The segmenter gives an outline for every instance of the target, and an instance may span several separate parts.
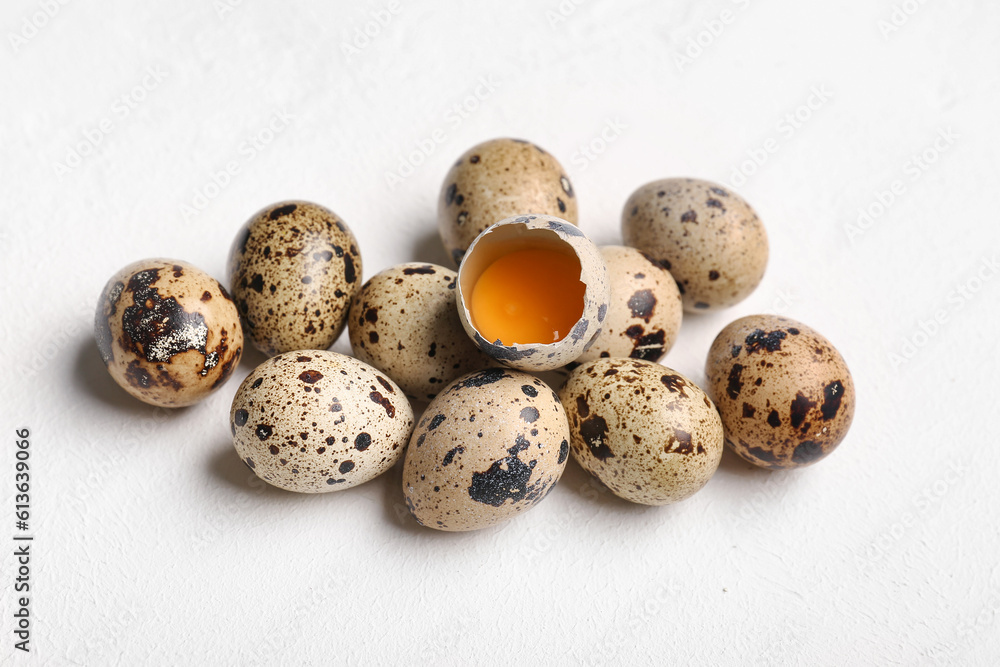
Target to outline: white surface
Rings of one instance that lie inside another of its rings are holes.
[[[407,663],[444,662],[774,664],[995,664],[1000,658],[1000,506],[997,487],[997,371],[1000,132],[1000,4],[984,0],[916,1],[890,1],[717,0],[713,2],[399,2],[386,25],[354,54],[344,49],[387,3],[225,2],[66,2],[24,43],[10,40],[39,17],[43,0],[16,0],[3,4],[0,248],[2,386],[0,659],[4,664],[93,665]],[[240,224],[261,206],[286,198],[313,199],[339,212],[359,238],[366,276],[409,259],[443,261],[433,220],[440,181],[453,159],[477,141],[504,135],[529,138],[555,154],[569,171],[581,203],[581,226],[599,243],[619,242],[619,210],[631,190],[652,179],[685,174],[737,184],[768,226],[773,257],[763,284],[748,300],[724,313],[688,318],[666,363],[702,382],[704,357],[715,333],[739,315],[772,310],[802,320],[832,339],[850,363],[860,396],[853,430],[834,456],[807,470],[773,474],[748,468],[729,455],[704,491],[675,507],[635,507],[598,491],[573,462],[556,490],[536,510],[498,529],[455,536],[417,527],[403,509],[398,470],[348,492],[311,497],[279,492],[254,479],[232,451],[226,422],[230,397],[260,355],[248,353],[236,377],[203,404],[167,414],[126,397],[103,370],[91,334],[92,310],[105,280],[122,265],[146,256],[182,257],[222,279],[228,245]],[[13,652],[13,431],[32,429],[33,653]],[[898,179],[900,195],[863,233],[849,237],[847,226]],[[107,117],[111,123],[96,150],[61,176],[55,166]],[[283,112],[293,118],[253,157],[243,143]],[[393,189],[385,177],[422,144],[433,152]],[[691,63],[676,59],[719,16],[728,20]],[[956,136],[924,171],[909,162],[949,130]],[[766,146],[767,162],[743,182],[733,170]],[[797,129],[782,119],[811,100],[815,108]],[[230,161],[240,169],[219,192],[209,186]],[[907,338],[917,345],[910,360],[893,363]],[[122,106],[151,70],[142,101]],[[930,336],[919,332],[940,311],[945,319]],[[590,160],[579,151],[592,140],[601,153]]]

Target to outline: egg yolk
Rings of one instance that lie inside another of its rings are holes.
[[[565,338],[582,315],[586,286],[579,280],[580,268],[578,260],[571,255],[548,249],[529,248],[515,251],[501,257],[486,268],[473,287],[469,307],[473,324],[483,337],[491,342],[499,341],[506,346],[518,344],[550,344]]]

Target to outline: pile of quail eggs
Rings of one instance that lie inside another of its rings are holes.
[[[228,258],[228,287],[185,261],[152,258],[126,266],[109,280],[99,299],[94,329],[100,353],[114,381],[139,400],[166,408],[194,404],[225,383],[238,365],[245,337],[269,358],[242,380],[228,419],[238,457],[260,478],[289,492],[335,492],[370,481],[403,459],[402,492],[411,514],[424,526],[452,532],[496,525],[537,505],[556,485],[570,457],[618,496],[636,503],[659,506],[680,501],[699,491],[717,471],[724,445],[751,464],[770,469],[798,468],[820,461],[844,439],[854,415],[855,390],[845,361],[828,340],[805,324],[769,314],[743,317],[726,326],[713,341],[706,363],[706,388],[658,362],[676,341],[684,314],[728,308],[746,298],[763,278],[768,256],[767,236],[758,215],[738,194],[711,182],[676,177],[642,185],[624,203],[621,246],[596,247],[578,227],[575,191],[557,159],[526,140],[498,139],[476,145],[460,157],[444,178],[437,210],[442,245],[458,268],[412,262],[384,269],[362,284],[362,257],[357,240],[346,223],[326,207],[303,201],[283,201],[256,212],[237,233]],[[578,263],[583,296],[580,317],[552,343],[508,344],[485,337],[470,314],[469,293],[486,268],[509,248],[557,248]],[[354,357],[327,351],[346,327]]]

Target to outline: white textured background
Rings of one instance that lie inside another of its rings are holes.
[[[702,664],[996,664],[1000,657],[1000,515],[997,376],[1000,130],[1000,4],[983,0],[797,0],[458,2],[107,1],[5,0],[0,15],[0,249],[0,399],[4,444],[0,451],[0,663],[70,665],[276,664],[476,662]],[[434,223],[437,191],[452,160],[477,141],[504,135],[534,140],[562,160],[580,197],[581,227],[599,243],[619,242],[619,211],[629,193],[647,180],[694,175],[736,185],[765,220],[773,250],[765,281],[748,300],[724,313],[689,317],[666,363],[702,382],[704,357],[715,333],[737,316],[768,310],[800,319],[830,337],[849,361],[860,397],[852,431],[835,455],[810,469],[777,474],[751,469],[728,454],[705,490],[675,507],[642,509],[600,492],[574,463],[545,504],[506,526],[473,534],[442,534],[417,526],[402,508],[399,470],[348,492],[309,497],[272,490],[249,474],[228,442],[227,415],[231,396],[260,355],[248,353],[237,376],[203,404],[169,413],[133,401],[104,372],[91,333],[92,311],[106,278],[125,264],[149,255],[183,258],[222,279],[230,239],[254,210],[284,198],[306,198],[327,205],[347,220],[360,241],[366,277],[392,264],[412,260],[443,261]],[[13,430],[32,429],[33,653],[13,653]],[[292,116],[271,141],[250,152],[246,143],[277,115]],[[232,161],[240,171],[216,188],[212,177]],[[879,196],[897,182],[895,200],[879,209]],[[413,162],[399,184],[386,177]]]

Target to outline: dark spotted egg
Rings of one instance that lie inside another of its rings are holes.
[[[444,180],[438,202],[438,223],[440,235],[446,250],[457,266],[468,248],[477,236],[497,221],[515,215],[527,213],[555,215],[572,224],[577,224],[577,203],[574,191],[564,169],[554,157],[539,146],[520,139],[498,138],[478,144],[464,153],[449,171]]]
[[[641,252],[631,247],[619,246],[605,246],[600,248],[607,269],[610,286],[610,298],[607,316],[602,325],[602,331],[595,344],[577,360],[577,364],[602,357],[627,357],[658,361],[671,349],[678,335],[683,315],[683,309],[679,290],[670,273]]]
[[[228,270],[233,297],[245,324],[247,336],[259,350],[270,356],[297,349],[326,349],[338,338],[344,327],[351,298],[361,285],[362,263],[356,239],[344,222],[330,210],[313,203],[302,201],[286,201],[266,207],[250,218],[237,235],[229,255]]]
[[[723,428],[718,412],[706,394],[686,377],[662,365],[639,359],[603,358],[585,364],[574,370],[559,393],[569,418],[573,456],[579,464],[619,496],[632,502],[649,505],[665,505],[688,498],[702,488],[717,470],[723,450]]]
[[[133,396],[149,404],[165,407],[179,407],[193,404],[224,384],[242,356],[243,336],[236,308],[223,286],[208,274],[185,262],[167,259],[147,259],[129,265],[117,272],[106,284],[97,305],[95,320],[95,334],[101,356],[114,380]]]
[[[348,320],[351,346],[356,357],[383,371],[398,384],[409,397],[422,401],[433,399],[441,389],[457,377],[494,364],[465,333],[457,309],[457,273],[439,265],[420,263],[408,263],[386,269],[369,279],[353,299]]]
[[[401,456],[413,426],[413,413],[410,404],[397,385],[375,369],[354,358],[328,351],[306,350],[285,353],[265,361],[246,377],[234,397],[230,413],[230,426],[235,448],[240,458],[257,476],[271,484],[286,490],[307,493],[319,493],[343,490],[366,482],[388,470]]]
[[[751,206],[735,192],[711,182],[687,178],[673,178],[651,182],[641,187],[629,197],[622,214],[622,232],[625,244],[640,249],[671,272],[681,292],[685,310],[693,312],[722,309],[740,302],[754,290],[762,279],[768,259],[768,241],[763,224]]]
[[[757,466],[773,469],[795,468],[810,465],[830,454],[845,437],[852,422],[855,406],[855,391],[853,381],[844,359],[828,340],[813,329],[792,319],[771,315],[752,315],[734,321],[720,332],[711,346],[706,364],[710,392],[718,406],[725,429],[727,445],[742,458]]]
[[[458,378],[447,387],[431,402],[413,433],[407,450],[403,472],[403,489],[408,509],[421,525],[447,531],[468,531],[499,524],[534,507],[550,492],[563,472],[569,452],[569,435],[565,412],[554,392],[542,381],[526,373],[502,368],[490,368]]]

